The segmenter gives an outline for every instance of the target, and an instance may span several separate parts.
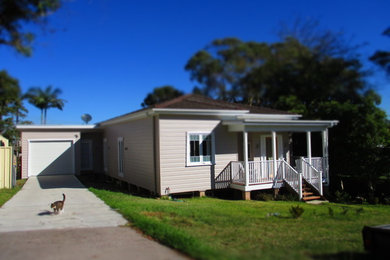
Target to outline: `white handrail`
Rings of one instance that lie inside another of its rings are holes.
[[[284,179],[287,184],[298,194],[300,200],[301,199],[302,199],[303,194],[302,193],[302,175],[299,173],[284,160],[283,161],[284,175]]]
[[[322,182],[325,183],[329,184],[329,177],[328,158],[326,157],[312,157],[311,160],[311,164],[317,171],[321,171],[322,173],[322,178],[323,176]],[[308,162],[308,158],[306,157],[300,157],[299,159],[295,160],[296,164],[296,167],[298,170],[299,173],[301,171],[300,166],[301,168],[301,160],[302,158],[306,160],[306,162]]]
[[[231,167],[232,175],[231,173],[233,183],[241,183],[245,184],[245,170],[243,162],[236,161],[232,161],[231,163]]]
[[[304,178],[309,183],[319,192],[321,196],[323,195],[322,182],[322,171],[319,171],[315,168],[310,163],[305,160],[305,158],[301,158],[300,163],[301,163],[301,167],[300,168]]]

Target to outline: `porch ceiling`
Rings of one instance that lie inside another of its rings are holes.
[[[222,124],[228,126],[228,130],[231,132],[240,132],[244,131],[249,132],[266,132],[270,131],[283,132],[305,132],[309,131],[313,132],[318,131],[322,131],[332,127],[338,124],[338,121],[334,120],[330,121],[320,120],[258,120],[246,119],[244,120],[226,120],[222,122]]]

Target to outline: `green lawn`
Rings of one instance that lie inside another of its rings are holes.
[[[17,180],[17,183],[15,187],[11,189],[0,189],[0,207],[19,191],[23,186],[26,181],[26,179],[21,179],[23,180]]]
[[[90,190],[112,207],[120,212],[135,226],[154,238],[193,257],[201,259],[281,259],[287,259],[336,258],[365,257],[363,247],[361,232],[364,225],[374,225],[390,223],[390,207],[386,206],[327,204],[323,205],[311,205],[299,202],[271,201],[267,202],[255,201],[233,201],[210,198],[199,198],[185,199],[181,202],[138,197],[119,192],[108,191],[102,189],[90,188]],[[289,209],[297,204],[304,208],[304,214],[298,219],[292,218]]]

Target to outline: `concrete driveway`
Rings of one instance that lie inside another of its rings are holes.
[[[144,236],[130,227],[117,227],[128,223],[120,214],[111,209],[80,183],[77,178],[71,175],[56,176],[30,177],[22,189],[10,200],[0,208],[0,259],[105,259],[113,260],[118,259],[188,259],[187,257]],[[62,199],[62,193],[66,193],[65,212],[59,215],[53,215],[49,205],[54,201]]]
[[[75,176],[69,175],[30,177],[27,181],[22,189],[10,200],[0,208],[0,232],[19,231],[54,229],[96,227],[112,227],[126,224],[127,222],[122,216],[113,210],[84,187]],[[54,215],[49,205],[56,200],[62,200],[62,192],[66,195],[64,210],[63,214]]]
[[[191,259],[183,255],[150,239],[144,237],[133,229],[128,227],[105,227],[101,228],[90,228],[34,231],[14,232],[0,233],[0,259],[17,260],[50,260],[54,259],[59,260],[82,260],[86,259],[103,260],[107,259],[112,260],[134,259],[141,260],[174,260]]]

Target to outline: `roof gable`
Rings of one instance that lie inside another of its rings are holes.
[[[224,101],[220,100],[215,100],[204,96],[193,94],[189,94],[164,102],[152,106],[149,108],[160,108],[183,109],[192,109],[225,110],[248,110],[252,113],[261,114],[291,114],[288,112],[264,107],[252,106]]]

